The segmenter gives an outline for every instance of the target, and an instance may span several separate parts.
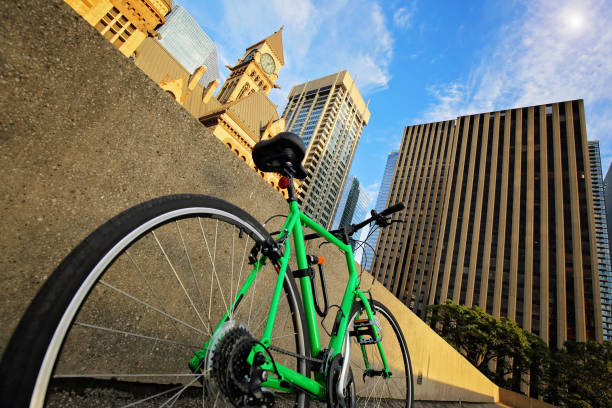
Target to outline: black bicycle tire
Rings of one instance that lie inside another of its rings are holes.
[[[26,310],[15,330],[0,360],[0,406],[29,406],[32,394],[45,355],[58,325],[75,294],[82,286],[96,264],[118,243],[131,232],[158,216],[189,207],[215,208],[225,213],[231,214],[243,221],[251,230],[243,230],[257,242],[263,244],[271,239],[268,233],[260,223],[243,210],[223,200],[210,196],[191,194],[180,194],[157,198],[129,208],[111,219],[95,230],[76,247],[60,264],[43,285]],[[296,315],[302,328],[306,327],[302,302],[294,278],[288,275],[284,282],[285,292],[294,297],[292,304],[297,307]],[[308,358],[310,350],[308,336],[302,334],[303,353]],[[310,368],[304,359],[304,371],[307,376]],[[303,394],[304,406],[308,406],[308,396]],[[62,340],[62,346],[69,330],[67,329]],[[170,218],[165,223],[181,218]],[[61,354],[61,350],[57,350],[56,358]],[[96,285],[90,284],[89,292]],[[86,301],[86,295],[79,307]],[[133,243],[139,238],[132,238]],[[157,228],[161,223],[151,228]]]
[[[406,408],[412,408],[414,405],[414,381],[411,362],[407,345],[400,326],[392,312],[383,304],[376,300],[371,301],[371,306],[375,314],[381,311],[383,312],[391,325],[395,334],[399,341],[402,350],[402,354],[406,371],[408,375],[406,388],[409,395],[406,397]],[[364,307],[361,302],[357,302],[353,307],[350,316],[352,317],[356,312],[364,311]]]

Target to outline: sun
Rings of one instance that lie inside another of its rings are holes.
[[[585,18],[583,13],[579,10],[569,8],[564,10],[562,14],[562,20],[564,24],[565,28],[572,32],[577,32],[581,31],[585,24]]]

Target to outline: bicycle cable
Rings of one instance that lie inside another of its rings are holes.
[[[265,227],[267,223],[273,219],[278,217],[282,217],[287,218],[287,215],[283,214],[278,214],[274,215],[265,220],[263,224],[261,225]]]

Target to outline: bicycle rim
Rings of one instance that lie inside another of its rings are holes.
[[[75,405],[84,404],[87,397],[100,398],[99,392],[87,393],[91,383],[125,386],[129,390],[120,392],[113,405],[122,406],[145,402],[151,406],[189,406],[196,401],[198,406],[231,406],[216,382],[210,364],[194,374],[187,365],[195,351],[203,347],[251,271],[248,259],[250,248],[268,238],[265,230],[247,214],[225,202],[210,197],[181,195],[152,200],[124,212],[98,229],[70,254],[49,280],[29,309],[40,309],[41,304],[58,301],[64,310],[46,313],[28,310],[20,326],[31,325],[43,328],[38,340],[32,340],[18,328],[11,343],[21,343],[21,358],[7,357],[2,372],[15,370],[22,360],[38,354],[44,355],[32,394],[31,406],[42,406],[44,399],[50,406],[65,404],[64,387],[81,382],[88,384],[86,389],[76,390]],[[226,333],[237,328],[245,329],[258,340],[263,333],[272,290],[277,277],[274,267],[268,261],[224,328]],[[272,336],[272,345],[302,355],[307,352],[304,336],[299,296],[292,278],[286,276]],[[305,374],[307,368],[304,360],[272,352],[275,360]],[[80,280],[74,291],[66,287],[71,278]],[[298,405],[304,405],[305,394],[297,394]]]

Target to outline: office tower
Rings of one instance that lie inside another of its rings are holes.
[[[399,151],[393,151],[388,155],[382,180],[374,209],[379,212],[386,208],[387,204],[387,200],[390,190],[397,159],[399,155]],[[374,253],[380,232],[380,231],[377,227],[369,236],[367,239],[363,250],[364,256],[362,260],[362,265],[365,269],[370,270],[374,257]],[[395,204],[393,201],[390,205]]]
[[[407,127],[389,200],[404,197],[409,204],[403,215],[407,224],[396,224],[382,233],[379,242],[384,254],[373,269],[376,276],[411,308],[423,315],[425,305],[442,303],[448,298],[466,306],[477,305],[495,316],[512,318],[523,328],[538,335],[549,344],[560,348],[567,339],[582,341],[603,339],[593,201],[583,100],[571,101],[458,117],[450,132],[440,131],[441,123]],[[441,163],[431,159],[436,143],[444,145],[444,135],[450,135],[450,144],[444,151],[448,166],[436,175]],[[420,195],[430,187],[438,192],[439,208],[430,195]],[[418,249],[421,235],[425,235],[425,251],[412,249],[415,241]],[[434,185],[441,176],[444,184],[441,195]],[[427,243],[426,226],[432,231],[435,239]]]
[[[607,216],[608,236],[612,235],[612,163],[611,163],[603,181],[604,196],[606,209],[607,209]],[[612,241],[609,240],[610,248],[610,254],[612,254]]]
[[[127,57],[131,56],[139,45],[149,36],[157,35],[155,29],[166,21],[164,16],[172,9],[172,0],[158,0],[151,2],[147,0],[134,0],[129,2],[118,0],[63,0],[70,6]]]
[[[363,221],[368,214],[368,208],[370,204],[370,195],[359,181],[354,175],[349,175],[343,189],[333,220],[332,229],[336,229]],[[354,251],[354,258],[356,262],[360,262],[362,257],[362,251],[361,246],[356,243],[361,237],[356,235],[350,238],[350,243]]]
[[[604,188],[602,175],[600,151],[598,141],[589,141],[588,143],[591,175],[592,179],[593,199],[595,230],[598,254],[597,255],[599,274],[601,301],[602,323],[604,340],[612,340],[612,273],[609,246],[608,226],[606,217],[607,209],[604,197]]]
[[[332,229],[336,229],[363,221],[368,213],[368,207],[370,202],[370,198],[368,193],[355,175],[350,175],[345,184],[336,210],[332,226]]]
[[[447,176],[453,145],[454,120],[410,126],[405,129],[388,197],[383,207],[388,203],[404,202],[407,209],[393,215],[392,219],[405,221],[401,223],[395,223],[381,231],[376,248],[377,255],[373,262],[371,271],[383,284],[412,309],[422,315],[427,304],[425,295],[431,283],[431,272],[437,245]],[[408,296],[411,291],[419,296]]]
[[[607,228],[609,240],[609,253],[612,254],[612,241],[610,237],[612,233],[612,163],[611,163],[604,179],[603,183],[605,204],[606,210]],[[612,295],[610,287],[612,286],[612,277],[608,276],[606,281],[607,283],[607,293],[601,293],[602,301],[602,312],[604,309],[604,301],[606,305],[606,310],[610,310],[609,306],[612,304]],[[612,330],[611,322],[608,321],[604,322],[604,336],[606,328],[607,328],[608,334],[607,333],[608,340],[612,340],[612,335],[609,330]],[[607,327],[605,325],[607,323]]]
[[[289,93],[288,102],[282,116],[286,123],[286,129],[299,135],[307,148],[304,164],[308,174],[307,178],[300,183],[298,197],[306,214],[324,226],[329,227],[332,221],[332,216],[340,195],[340,191],[346,179],[363,128],[369,121],[370,113],[349,73],[345,70],[319,79],[294,86]]]
[[[199,81],[205,87],[212,81],[219,79],[219,72],[217,50],[215,45],[202,28],[186,10],[179,5],[175,5],[172,10],[166,17],[166,22],[157,30],[161,36],[160,43],[189,73],[194,73],[200,66],[205,66],[206,70],[201,77]]]

